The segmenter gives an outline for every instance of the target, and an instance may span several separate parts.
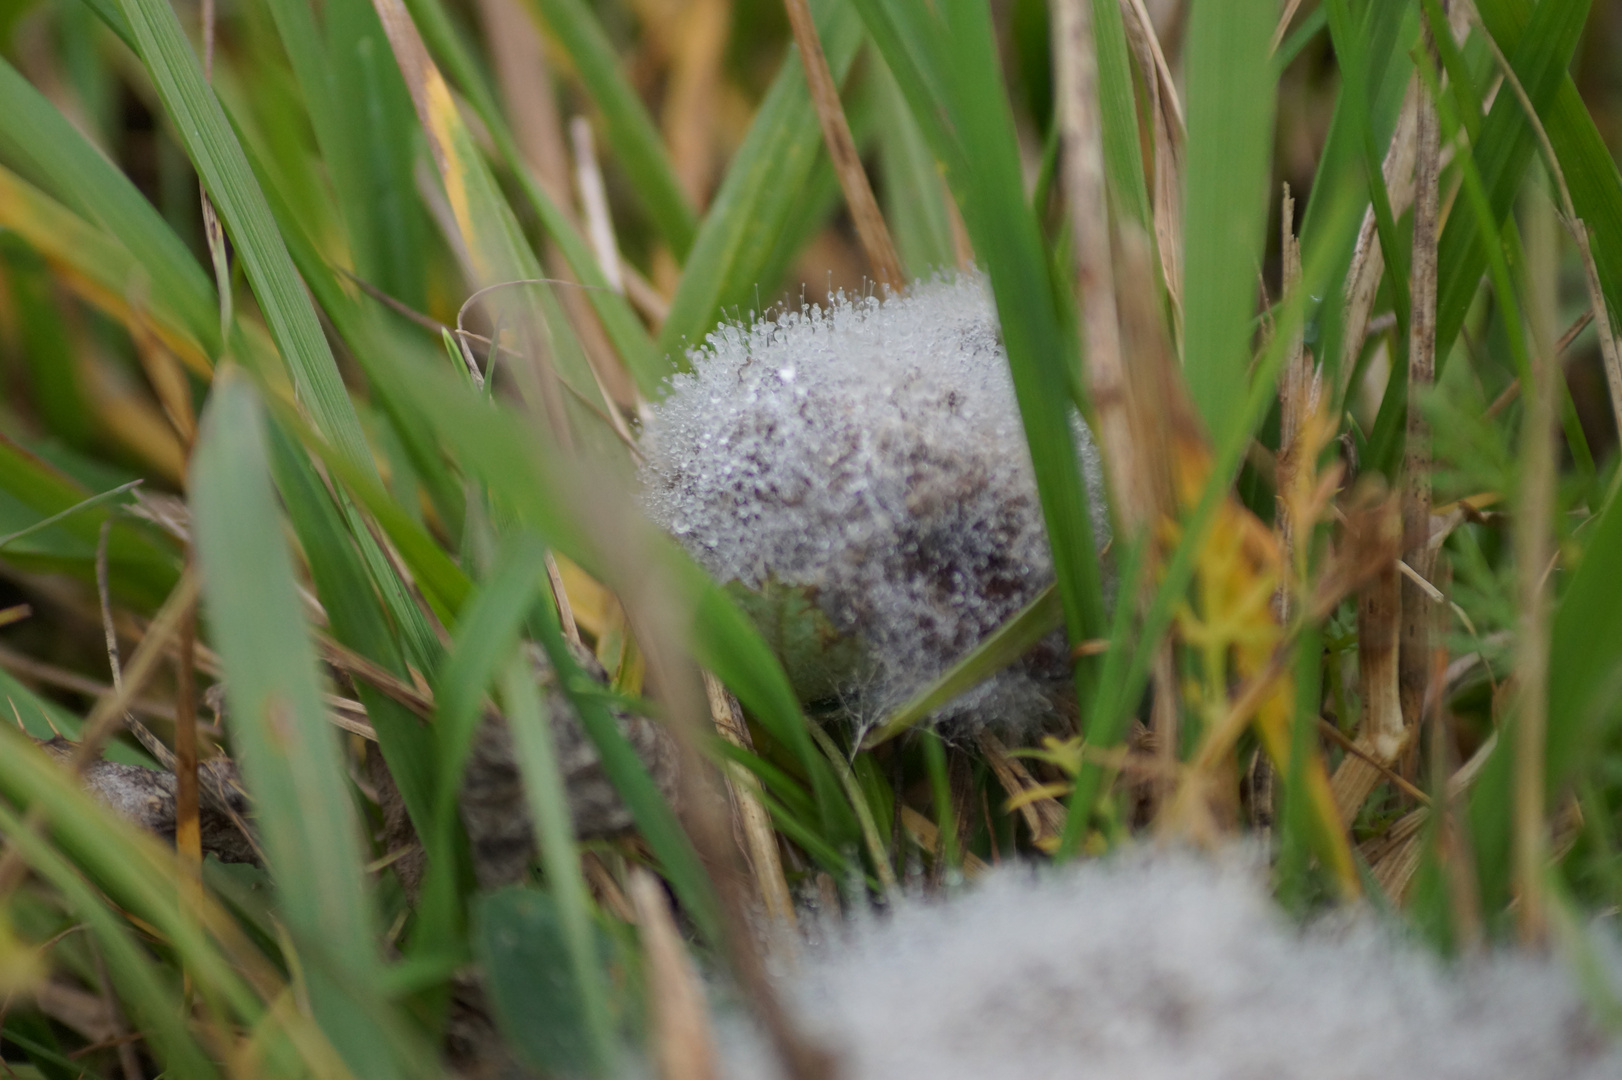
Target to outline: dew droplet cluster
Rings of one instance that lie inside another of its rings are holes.
[[[921,282],[901,297],[837,298],[827,309],[811,305],[748,325],[722,325],[689,354],[691,371],[676,376],[648,426],[644,475],[648,511],[718,580],[757,589],[769,581],[804,589],[839,633],[859,638],[871,662],[862,678],[837,690],[857,719],[881,716],[960,658],[1053,580],[1052,563],[1028,450],[999,329],[983,277]],[[1051,710],[1053,695],[1068,676],[1061,637],[1055,636],[1024,662],[962,698],[935,720],[950,727],[1022,727]],[[1097,452],[1078,415],[1074,432],[1095,511],[1094,531],[1103,536],[1103,496]]]

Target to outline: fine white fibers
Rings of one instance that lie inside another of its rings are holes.
[[[1379,1080],[1405,1076],[1441,1080],[1594,1080],[1622,1075],[1622,1047],[1605,1039],[1582,1005],[1570,974],[1557,960],[1505,953],[1448,968],[1416,944],[1400,942],[1367,919],[1300,932],[1280,916],[1244,860],[1161,853],[1131,856],[1039,878],[1023,868],[999,871],[962,898],[939,904],[911,903],[807,957],[784,987],[807,1031],[840,1057],[847,1080],[947,1080],[981,1078],[1132,1080]],[[771,1077],[775,1070],[759,1043],[730,1038],[729,1076]]]
[[[809,597],[838,634],[859,640],[866,662],[825,688],[860,717],[871,718],[898,704],[957,660],[1053,580],[1052,564],[1025,436],[992,306],[981,277],[920,283],[903,297],[839,299],[826,310],[812,306],[746,327],[724,324],[690,355],[692,372],[675,376],[648,429],[644,476],[649,510],[720,583],[736,581],[750,589],[791,585]],[[1023,726],[1050,709],[1050,694],[1067,674],[1062,640],[1055,638],[1024,664],[983,686],[936,719],[962,726]],[[1101,538],[1103,495],[1097,454],[1079,418],[1074,427]]]

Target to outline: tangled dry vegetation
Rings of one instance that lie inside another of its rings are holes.
[[[1622,15],[1584,0],[937,0],[233,0],[43,0],[0,19],[0,689],[16,725],[0,728],[0,1071],[25,1077],[842,1076],[1614,1076],[1620,1061],[1622,720],[1622,361],[1614,315],[1622,301]]]

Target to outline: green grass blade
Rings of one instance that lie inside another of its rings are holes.
[[[56,523],[16,542],[6,557],[8,561],[19,562],[29,550],[46,552],[70,562],[83,580],[92,580],[92,566],[101,527],[113,512],[106,504],[83,505],[95,494],[0,433],[0,491],[20,505],[19,521],[9,529],[12,533],[69,510],[79,510],[57,519]],[[144,528],[127,519],[116,519],[108,539],[108,560],[112,589],[124,599],[148,609],[156,608],[173,587],[179,575],[179,559],[173,547],[158,543]]]
[[[502,288],[486,293],[483,304],[497,322],[522,328],[539,357],[535,363],[547,363],[571,391],[558,406],[574,424],[575,434],[557,433],[561,442],[586,436],[598,448],[621,448],[608,422],[582,403],[599,403],[602,397],[583,350],[548,283],[542,268],[439,71],[425,56],[423,41],[400,0],[377,0],[399,69],[407,78],[422,129],[428,139],[454,220],[470,261],[476,289]],[[538,379],[532,363],[519,359],[506,369],[522,385]]]
[[[305,454],[278,430],[269,432],[271,462],[276,485],[299,540],[317,596],[327,614],[331,634],[340,643],[410,683],[411,679],[400,644],[396,641],[372,575],[356,545],[372,538],[362,527],[357,537],[346,525],[343,512],[320,481]],[[356,679],[356,691],[377,734],[380,749],[420,836],[427,828],[437,761],[433,734],[418,717],[362,679]]]
[[[653,399],[670,368],[625,298],[611,289],[591,247],[568,217],[551,199],[530,172],[484,78],[482,69],[459,37],[438,0],[412,0],[407,6],[432,50],[467,97],[494,142],[500,163],[515,177],[549,236],[557,243],[574,274],[579,278],[609,337],[634,376],[643,395]]]
[[[739,318],[756,308],[755,293],[779,236],[798,205],[822,147],[822,138],[797,52],[791,49],[726,172],[695,240],[657,344],[660,352],[669,355],[678,367],[686,367],[684,348],[699,345],[724,314]],[[862,28],[847,0],[818,0],[811,8],[835,82],[842,81],[854,60]]]
[[[895,237],[896,246],[909,275],[915,279],[955,267],[956,259],[944,185],[938,164],[888,67],[875,63],[868,76],[875,81],[877,140],[875,146],[882,180],[881,195],[885,217]]]
[[[1525,22],[1510,17],[1518,10],[1523,16],[1530,6],[1521,0],[1506,0],[1502,7],[1484,2],[1480,7],[1504,13],[1495,35],[1539,115],[1546,118],[1570,78],[1566,73],[1582,31],[1589,4],[1586,0],[1536,5]],[[1439,378],[1488,263],[1486,244],[1474,214],[1452,214],[1443,231],[1438,251],[1437,372]],[[1510,212],[1537,142],[1515,93],[1496,98],[1472,151],[1496,219],[1502,224]],[[1407,380],[1391,379],[1370,436],[1367,462],[1388,473],[1401,457]],[[1584,184],[1585,195],[1592,195],[1607,180],[1616,183],[1615,163],[1599,172],[1594,185]],[[1607,255],[1606,274],[1615,272],[1622,249]],[[1609,299],[1618,279],[1601,277]],[[1586,144],[1588,139],[1565,131],[1562,137]],[[1524,29],[1512,38],[1517,20]]]
[[[863,740],[863,749],[870,749],[915,726],[935,710],[1019,659],[1034,645],[1063,624],[1063,608],[1055,586],[1050,586],[1028,605],[982,641],[970,652],[888,717]]]
[[[826,829],[841,842],[853,833],[854,823],[825,764],[811,745],[797,700],[782,668],[749,620],[705,574],[632,509],[618,484],[575,473],[559,455],[543,455],[528,422],[487,399],[453,373],[402,357],[402,390],[433,423],[435,436],[469,480],[485,485],[494,504],[534,530],[548,544],[612,588],[634,595],[643,576],[656,566],[673,599],[693,613],[693,632],[686,643],[697,659],[730,686],[766,730],[795,756],[809,778]],[[614,549],[637,552],[635,559],[613,560],[592,540],[584,522],[599,521],[611,511],[618,515]],[[390,501],[378,484],[354,491],[357,499],[375,514]],[[385,529],[421,533],[396,513]]]
[[[604,771],[630,811],[641,835],[658,859],[664,873],[702,937],[714,947],[724,948],[720,906],[705,869],[673,810],[622,733],[596,683],[583,672],[564,641],[551,597],[539,607],[535,620],[541,642],[586,733],[598,750]]]
[[[198,62],[172,8],[162,0],[120,0],[150,77],[223,221],[302,402],[324,435],[360,466],[374,469],[353,407],[342,384],[332,353],[241,147],[210,87],[204,82]]]
[[[428,306],[429,228],[415,186],[413,171],[416,154],[414,137],[415,118],[408,92],[390,56],[387,40],[374,9],[367,0],[335,0],[324,7],[326,50],[331,67],[331,100],[338,104],[342,139],[351,149],[352,184],[360,190],[358,207],[351,196],[342,201],[356,274],[418,311]]]
[[[1132,62],[1128,47],[1124,22],[1118,0],[1091,0],[1098,69],[1098,88],[1104,159],[1109,194],[1117,214],[1141,226],[1152,235],[1150,204],[1143,164]]]
[[[465,918],[458,878],[465,868],[456,850],[459,842],[458,799],[475,732],[482,719],[486,692],[517,645],[524,624],[534,604],[545,569],[544,550],[537,545],[513,544],[501,553],[494,567],[469,600],[457,626],[453,646],[435,681],[436,716],[433,731],[437,754],[433,803],[428,827],[421,835],[430,857],[413,944],[429,951],[435,948],[458,949]]]
[[[136,187],[49,102],[11,66],[0,59],[0,156],[23,176],[80,215],[100,225],[119,240],[128,251],[141,253],[140,264],[156,297],[181,315],[183,324],[211,355],[218,350],[217,299],[211,282],[195,258]]]
[[[1076,334],[1064,324],[1045,244],[1025,196],[1014,127],[997,62],[989,10],[976,0],[957,0],[946,8],[945,30],[950,50],[945,57],[944,110],[962,145],[963,169],[949,175],[974,246],[989,274],[1052,551],[1056,577],[1071,642],[1103,635],[1105,624],[1095,543],[1071,425],[1070,377],[1077,348]],[[1090,663],[1077,666],[1078,686],[1090,692]]]
[[[1239,415],[1251,356],[1250,341],[1266,222],[1275,84],[1267,53],[1277,6],[1265,0],[1243,0],[1225,5],[1197,4],[1190,17],[1187,65],[1188,130],[1186,164],[1184,340],[1186,376],[1193,401],[1214,439],[1220,442]]]
[[[698,231],[698,217],[678,181],[657,130],[637,94],[621,72],[619,59],[597,20],[583,0],[530,0],[531,4],[558,39],[603,118],[605,139],[656,227],[679,261],[686,259]]]
[[[35,871],[62,893],[72,912],[87,925],[100,947],[110,978],[126,1008],[132,1008],[143,1035],[161,1061],[175,1074],[207,1080],[221,1075],[183,1019],[181,987],[157,966],[130,929],[77,873],[10,809],[0,805],[0,830]]]
[[[377,1021],[382,1004],[375,996],[379,972],[373,912],[365,892],[359,830],[335,731],[325,719],[315,661],[271,484],[264,418],[250,383],[229,369],[218,377],[201,429],[193,466],[194,541],[205,584],[204,594],[214,644],[224,665],[233,746],[256,805],[256,824],[279,889],[281,916],[299,949],[314,1016],[352,1067],[368,1076],[401,1076],[396,1043]]]
[[[1336,254],[1358,229],[1362,206],[1353,189],[1347,187],[1325,215],[1325,241],[1303,268],[1302,287],[1275,311],[1275,332],[1260,358],[1237,413],[1213,448],[1212,470],[1197,505],[1184,517],[1177,546],[1163,563],[1158,582],[1135,634],[1132,605],[1118,605],[1110,631],[1097,693],[1085,715],[1087,743],[1100,749],[1116,746],[1125,735],[1132,713],[1146,687],[1150,664],[1196,572],[1195,561],[1222,500],[1228,497],[1248,443],[1276,400],[1276,382],[1290,335],[1305,319],[1309,298],[1328,288]],[[1095,762],[1086,762],[1077,778],[1057,856],[1064,859],[1074,855],[1083,839],[1103,778],[1103,768]],[[1137,537],[1128,549],[1121,575],[1121,596],[1142,595],[1145,541]]]
[[[582,873],[565,794],[565,782],[558,763],[548,715],[528,660],[521,655],[510,658],[501,683],[504,704],[547,878],[550,893],[555,903],[591,1056],[590,1073],[607,1076],[612,1070],[615,1054],[605,975],[597,955],[589,895]]]

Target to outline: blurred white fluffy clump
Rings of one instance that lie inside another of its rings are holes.
[[[1391,1080],[1597,1080],[1622,1076],[1622,1044],[1607,1040],[1580,1000],[1571,974],[1557,959],[1502,953],[1447,967],[1417,944],[1403,943],[1367,918],[1298,931],[1273,905],[1247,860],[1158,853],[1132,855],[1038,878],[1027,869],[1000,870],[966,896],[941,904],[907,903],[884,921],[871,921],[810,955],[783,987],[807,1031],[840,1057],[847,1080],[946,1080],[1006,1077],[1022,1080]],[[775,1077],[777,1068],[761,1043],[738,1028],[722,1026],[728,1077]],[[1595,936],[1613,976],[1622,972],[1614,942]]]
[[[647,432],[644,477],[648,510],[719,582],[739,582],[759,602],[747,603],[790,668],[803,697],[837,698],[859,722],[883,715],[956,661],[1053,580],[1051,558],[1024,433],[992,304],[982,277],[921,282],[901,297],[839,299],[827,309],[811,306],[748,326],[722,325],[691,353],[692,371],[675,377]],[[1023,727],[1052,710],[1052,696],[1069,674],[1061,636],[1055,635],[1025,661],[954,704],[935,721],[952,728]],[[1078,417],[1076,433],[1100,537],[1104,534],[1102,481],[1096,449]],[[776,624],[798,604],[821,613],[821,631],[775,633]],[[823,638],[855,642],[855,652],[839,658]]]

